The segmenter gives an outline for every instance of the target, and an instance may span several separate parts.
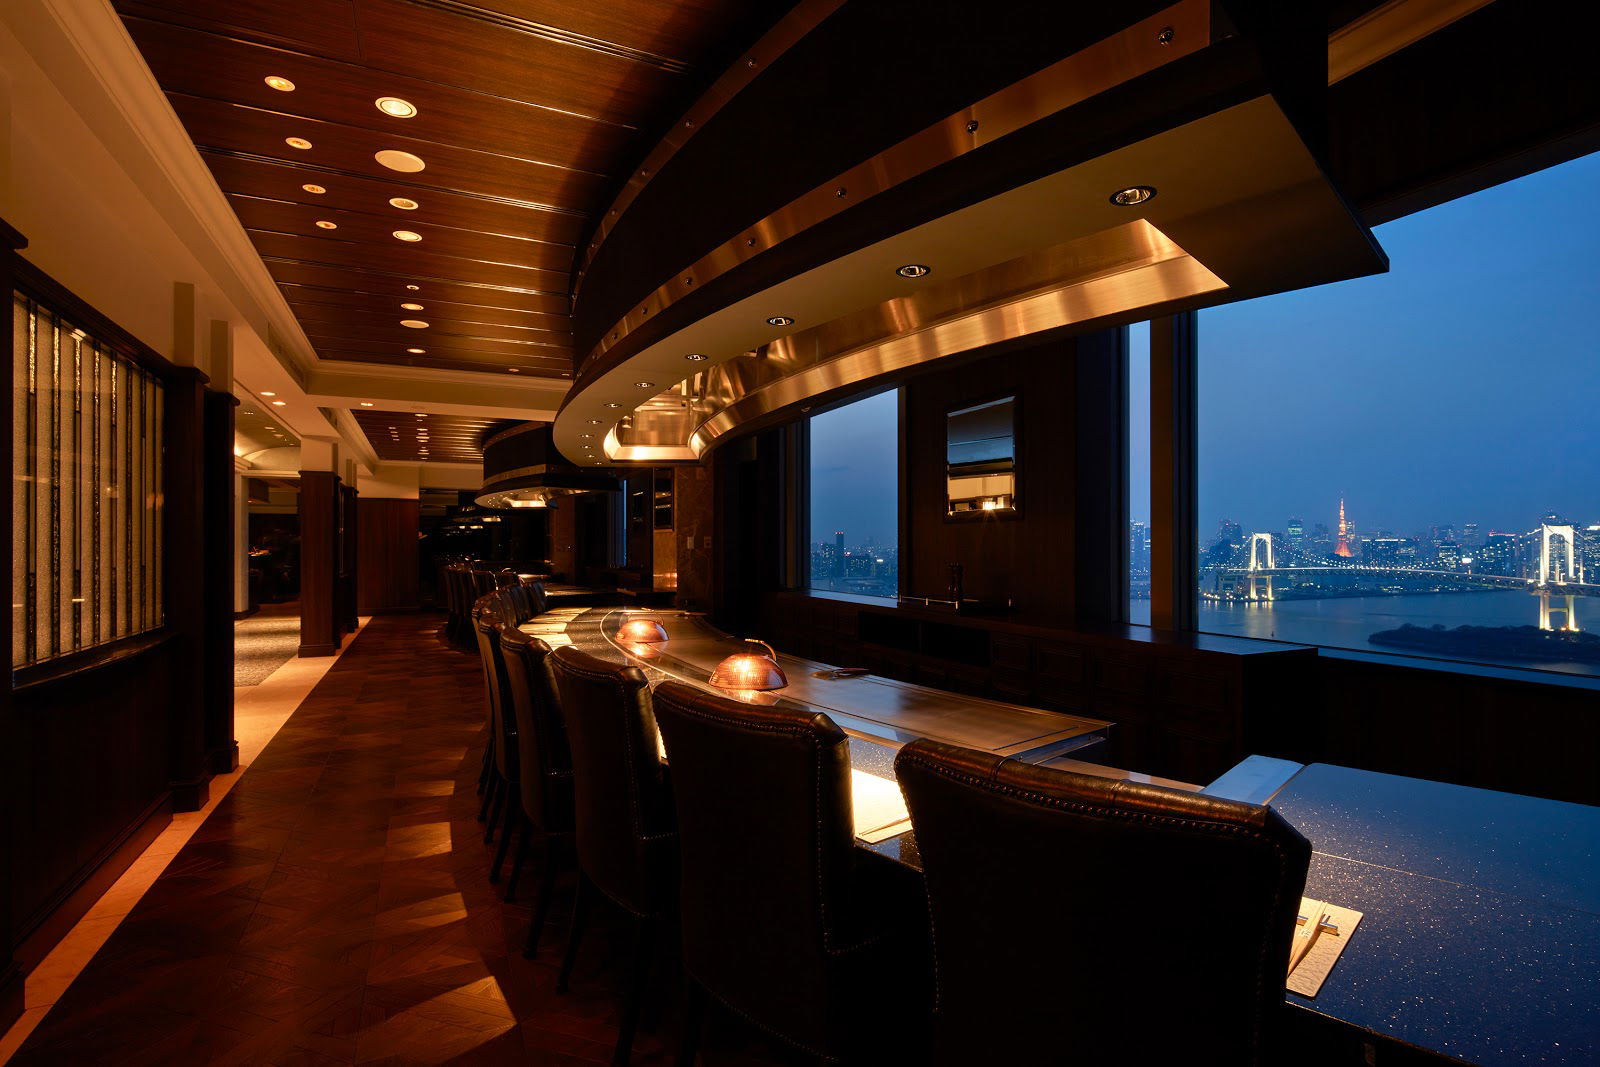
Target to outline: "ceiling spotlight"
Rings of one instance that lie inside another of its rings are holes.
[[[779,315],[770,317],[766,320],[769,325],[779,327],[788,326],[793,325],[795,320],[791,317]]]
[[[418,329],[426,328],[430,325],[426,321],[414,319],[399,320],[401,325],[409,328]]]
[[[285,143],[290,147],[301,150],[308,150],[313,147],[311,142],[303,137],[292,136],[285,139]]]
[[[319,228],[329,230],[337,229],[337,224],[331,221],[325,220],[319,220],[314,224]]]
[[[690,353],[685,356],[685,359],[691,361],[703,361],[708,358],[706,355],[698,353]]]
[[[267,391],[262,391],[260,395],[267,397],[273,397],[277,395],[275,392]]]
[[[418,109],[408,101],[394,97],[383,97],[375,100],[375,106],[386,115],[398,118],[408,118],[413,117],[418,113]]]
[[[276,400],[272,402],[273,406],[286,406],[286,401]]]
[[[425,354],[426,350],[419,347],[412,347],[405,350],[411,354]]]
[[[371,407],[375,406],[373,402],[360,402],[360,406],[365,407]]]
[[[912,263],[900,266],[896,269],[896,273],[900,276],[904,278],[912,279],[924,277],[931,273],[931,268],[925,265]]]
[[[408,284],[404,287],[410,291],[417,291],[421,288],[415,284]]]
[[[614,409],[622,407],[622,404],[618,402],[605,402],[604,406],[608,408]]]
[[[400,305],[404,310],[415,311],[420,311],[424,309],[423,305],[408,302]]]
[[[592,419],[588,421],[590,425],[599,425],[603,424],[603,420],[597,419]]]
[[[520,369],[513,367],[507,369],[509,373],[520,373]]]
[[[426,418],[429,416],[425,413],[415,413],[415,417],[420,419],[422,418]]]
[[[415,210],[419,208],[418,202],[412,199],[403,197],[394,197],[389,200],[390,205],[396,208],[404,210]]]
[[[635,381],[634,386],[638,388],[655,388],[655,383],[648,381]]]
[[[421,158],[411,153],[397,150],[383,150],[375,153],[374,158],[377,162],[389,169],[405,173],[413,173],[422,171],[427,166]]]
[[[303,184],[302,189],[307,192],[318,195],[325,194],[327,191],[325,187],[315,184]]]
[[[398,230],[393,232],[393,236],[401,241],[410,242],[417,242],[422,240],[422,236],[414,231],[404,230]]]
[[[580,438],[585,439],[591,439],[594,435],[590,433],[584,433],[580,434]]]
[[[296,87],[294,83],[288,79],[281,76],[271,75],[264,78],[265,84],[275,90],[286,92],[293,91]]]
[[[1156,189],[1148,186],[1133,186],[1116,191],[1109,198],[1111,203],[1120,206],[1134,206],[1148,201],[1156,195]]]

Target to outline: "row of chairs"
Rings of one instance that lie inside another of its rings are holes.
[[[459,645],[471,646],[473,642],[472,616],[476,605],[481,598],[498,590],[514,588],[524,584],[515,569],[507,568],[492,570],[477,566],[471,561],[457,561],[448,564],[441,570],[447,615],[446,636]]]
[[[847,736],[824,713],[748,705],[672,681],[652,688],[641,670],[527,636],[489,596],[477,615],[495,758],[484,816],[494,826],[491,794],[516,795],[516,815],[504,815],[496,878],[513,829],[522,835],[511,875],[514,883],[525,855],[542,851],[544,869],[526,947],[536,952],[557,873],[576,868],[579,886],[557,989],[567,989],[593,907],[607,900],[632,916],[637,936],[614,1062],[627,1062],[653,962],[666,939],[678,936],[690,995],[679,1060],[693,1063],[707,1004],[716,1004],[822,1062],[1097,1062],[1240,1064],[1265,1062],[1284,1013],[1283,977],[1309,857],[1308,843],[1270,809],[1149,786],[1042,768],[929,740],[917,740],[899,751],[894,768],[909,807],[922,874],[856,846],[853,833]]]

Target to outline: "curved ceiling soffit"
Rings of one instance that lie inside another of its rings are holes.
[[[1383,270],[1386,262],[1368,231],[1353,217],[1269,89],[1256,46],[1236,38],[1214,40],[1207,3],[1178,3],[940,121],[804,194],[671,277],[612,326],[588,354],[554,428],[557,448],[584,463],[693,461],[720,439],[791,411],[808,399],[847,390],[955,353],[1064,327],[1116,321]],[[959,194],[897,215],[897,202],[951,172]],[[1153,185],[1162,195],[1137,206],[1113,204],[1108,194],[1135,183]],[[789,270],[773,270],[774,253],[797,250]],[[933,268],[920,278],[896,272],[914,264]]]

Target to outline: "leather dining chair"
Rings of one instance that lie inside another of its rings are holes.
[[[507,853],[513,814],[518,804],[520,764],[515,722],[505,668],[499,645],[498,627],[502,611],[495,594],[481,597],[474,609],[474,628],[483,665],[488,701],[489,750],[492,754],[489,785],[485,792],[480,818],[486,825],[484,843],[493,842],[497,824],[501,825],[501,839],[491,869],[490,881],[497,881]]]
[[[1220,1067],[1285,1062],[1273,1041],[1286,1014],[1284,990],[1289,948],[1311,851],[1306,840],[1272,809],[1161,787],[1054,770],[924,739],[905,745],[894,764],[910,812],[927,888],[935,950],[935,1045],[940,1063],[1179,1063]]]
[[[655,712],[669,758],[679,827],[681,860],[680,904],[684,967],[690,981],[690,1011],[680,1063],[692,1064],[706,995],[783,1041],[824,1061],[917,1062],[916,1038],[927,1031],[931,998],[930,951],[924,891],[914,873],[854,847],[849,740],[833,721],[819,712],[752,706],[675,682],[663,682],[654,692]]]
[[[549,656],[573,762],[579,880],[568,944],[556,990],[567,990],[589,911],[597,894],[610,900],[634,918],[636,936],[633,963],[613,1062],[628,1062],[656,942],[674,914],[677,882],[677,835],[670,791],[658,753],[651,695],[646,678],[638,668],[611,663],[565,645]]]
[[[569,747],[548,658],[552,651],[547,643],[512,626],[500,626],[498,636],[516,727],[520,775],[520,837],[506,891],[506,900],[512,900],[523,863],[537,842],[542,848],[544,864],[524,953],[529,959],[535,955],[557,875],[561,870],[575,867],[573,772]]]

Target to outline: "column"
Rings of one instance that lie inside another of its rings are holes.
[[[341,635],[338,598],[337,520],[341,483],[338,473],[338,439],[307,436],[301,440],[302,461],[299,493],[301,641],[298,654],[303,657],[332,655],[338,652]]]

